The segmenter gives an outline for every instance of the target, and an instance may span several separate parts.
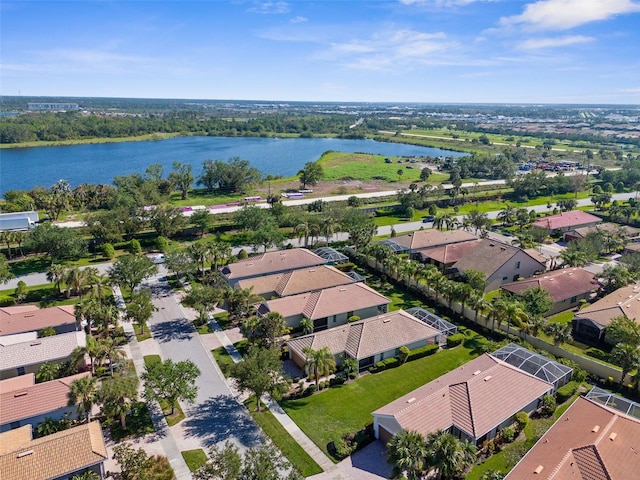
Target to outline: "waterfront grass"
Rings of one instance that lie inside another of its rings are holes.
[[[278,421],[269,409],[263,408],[260,412],[256,411],[256,404],[255,397],[251,396],[245,403],[254,421],[260,426],[263,431],[273,442],[299,473],[305,478],[324,472],[323,470],[313,459],[297,442]]]
[[[364,375],[355,381],[341,386],[324,390],[309,397],[293,400],[284,400],[280,402],[285,411],[306,434],[329,456],[328,444],[348,433],[359,431],[372,421],[371,412],[404,395],[434,379],[466,363],[479,355],[480,349],[476,347],[469,348],[464,345],[460,345],[454,348],[443,350],[435,354],[380,373]],[[475,333],[472,341],[479,343],[488,341]]]
[[[179,136],[182,134],[179,133],[154,133],[145,135],[125,137],[103,138],[104,137],[56,141],[37,141],[17,143],[7,144],[0,144],[0,149],[13,148],[41,147],[79,145],[88,144],[121,143],[126,142],[153,141],[162,140]]]

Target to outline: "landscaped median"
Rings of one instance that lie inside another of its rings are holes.
[[[440,351],[434,354],[379,373],[363,376],[354,381],[335,388],[331,388],[314,395],[292,400],[283,400],[279,402],[286,412],[314,443],[335,461],[340,460],[330,453],[328,446],[332,442],[340,440],[345,436],[362,430],[372,423],[371,412],[454,369],[483,353],[483,346],[488,342],[485,338],[468,330],[469,337],[463,345]]]

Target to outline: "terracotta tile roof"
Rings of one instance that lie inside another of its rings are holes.
[[[241,280],[237,283],[239,288],[249,288],[253,287],[253,293],[260,295],[274,292],[280,297],[288,296],[331,287],[353,283],[355,279],[331,266],[323,265],[317,267],[294,270],[284,273]]]
[[[636,284],[632,284],[621,288],[607,295],[586,308],[579,310],[576,314],[576,318],[587,318],[603,326],[607,326],[614,318],[625,315],[629,318],[640,322],[640,285]]]
[[[575,211],[564,212],[559,214],[541,218],[531,223],[532,226],[548,230],[563,229],[574,227],[581,227],[589,224],[602,222],[601,218],[580,210],[573,210]]]
[[[394,242],[404,246],[413,251],[426,248],[453,243],[464,242],[477,239],[477,237],[466,231],[462,230],[453,230],[443,231],[436,229],[425,229],[416,231],[412,233],[397,236],[391,239]]]
[[[640,233],[640,229],[634,228],[626,225],[622,225],[606,222],[594,226],[582,227],[571,230],[581,237],[586,237],[589,233],[598,232],[602,232],[612,234],[616,234],[623,231],[623,235],[627,237],[632,237],[636,236]]]
[[[564,480],[628,480],[637,478],[640,470],[640,420],[615,411],[583,397],[579,397],[574,403],[540,439],[507,476],[507,480],[537,480],[541,479]],[[537,468],[541,473],[533,473]]]
[[[461,259],[466,254],[475,248],[481,240],[472,240],[451,244],[418,250],[417,252],[423,259],[431,259],[445,265],[454,263]]]
[[[72,332],[4,346],[0,342],[0,371],[17,368],[23,366],[32,365],[50,361],[56,361],[68,358],[76,347],[84,346],[86,341],[86,337],[83,331]]]
[[[0,470],[3,478],[14,480],[43,480],[65,476],[84,468],[100,463],[108,458],[100,423],[96,421],[33,440],[26,436],[25,432],[30,434],[31,426],[22,427],[20,433],[7,432],[0,435],[1,452],[0,456]],[[10,443],[4,438],[9,434]]]
[[[58,327],[64,325],[76,323],[74,306],[63,306],[41,309],[36,306],[29,305],[27,306],[20,306],[0,308],[0,336],[40,330],[46,327]]]
[[[550,295],[554,302],[557,302],[597,290],[601,286],[593,274],[581,268],[567,268],[554,271],[522,280],[502,285],[502,289],[518,295],[522,293],[527,289],[539,287],[547,291]]]
[[[0,381],[0,394],[7,392],[11,392],[15,390],[23,389],[28,388],[35,384],[35,373],[29,373],[24,375],[10,378]]]
[[[335,355],[345,352],[352,358],[361,359],[422,340],[436,337],[440,332],[402,310],[398,310],[326,330],[293,339],[288,342],[289,348],[304,358],[303,348],[309,347],[315,350],[326,347]]]
[[[286,271],[323,265],[326,263],[326,260],[306,249],[300,248],[295,249],[279,250],[248,258],[239,262],[227,265],[220,270],[228,280],[235,280],[273,274]]]
[[[514,256],[520,252],[529,255],[521,249],[517,247],[505,244],[494,240],[482,239],[474,248],[460,259],[454,266],[458,271],[463,272],[468,269],[473,269],[485,272],[487,279]],[[544,270],[545,266],[542,262],[539,269]]]
[[[285,318],[295,315],[303,315],[311,320],[322,318],[351,311],[355,311],[369,307],[389,304],[391,301],[363,283],[352,283],[346,285],[270,300],[261,304],[259,312],[277,311]]]
[[[417,431],[425,435],[440,429],[447,429],[454,425],[476,439],[481,437],[528,405],[536,399],[553,390],[553,386],[506,363],[485,354],[452,371],[373,412],[374,416],[393,416],[404,430]]]
[[[89,371],[75,375],[37,384],[33,384],[25,388],[17,388],[11,391],[3,392],[0,396],[0,404],[2,407],[0,410],[0,425],[45,414],[66,407],[68,403],[68,394],[70,390],[70,384],[76,379],[91,375]]]

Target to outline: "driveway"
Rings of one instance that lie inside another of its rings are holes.
[[[193,405],[184,404],[186,419],[171,428],[179,448],[183,450],[198,448],[208,449],[215,444],[229,440],[236,444],[242,451],[262,443],[261,432],[243,405],[236,400],[209,351],[205,349],[191,322],[166,283],[163,276],[152,278],[148,283],[154,295],[154,303],[158,309],[149,323],[154,338],[158,343],[163,359],[171,359],[175,362],[186,360],[192,360],[202,372],[196,382],[198,386],[197,397]]]

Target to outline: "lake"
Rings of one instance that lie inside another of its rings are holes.
[[[361,152],[391,156],[460,156],[466,154],[440,149],[395,143],[377,142],[373,140],[347,140],[331,138],[289,139],[232,137],[178,137],[164,140],[150,141],[5,149],[0,150],[0,194],[12,189],[28,190],[37,185],[49,187],[61,179],[67,180],[74,187],[82,183],[111,184],[114,176],[144,172],[149,165],[156,163],[163,164],[165,177],[172,169],[172,163],[176,161],[192,164],[195,178],[201,173],[203,160],[226,160],[236,156],[249,161],[265,175],[294,176],[308,161],[316,161],[325,151]]]

